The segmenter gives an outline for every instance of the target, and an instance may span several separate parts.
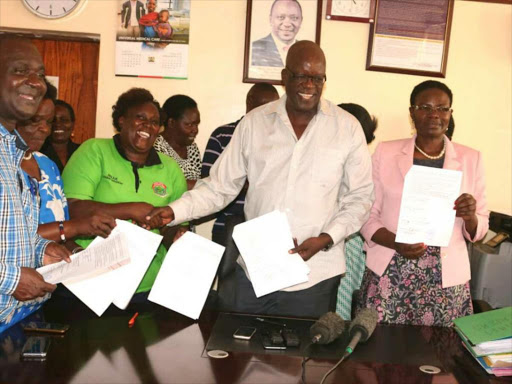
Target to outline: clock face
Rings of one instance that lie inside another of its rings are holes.
[[[69,14],[77,8],[81,0],[22,0],[26,7],[32,12],[38,16],[51,19],[61,18]]]
[[[332,11],[331,15],[340,16],[354,17],[361,18],[369,18],[370,12],[370,0],[332,0]]]

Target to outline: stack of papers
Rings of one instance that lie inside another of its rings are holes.
[[[497,376],[512,376],[512,306],[500,309],[494,310],[474,315],[468,316],[454,320],[455,325],[455,329],[462,339],[464,345],[486,371]]]
[[[299,254],[289,254],[289,250],[294,248],[293,238],[287,218],[285,214],[277,210],[236,226],[232,236],[239,250],[242,257],[254,289],[257,298],[268,294],[298,284],[308,281],[309,268]]]
[[[106,271],[100,270],[92,276],[88,275],[85,279],[75,280],[77,279],[62,281],[65,286],[95,313],[100,317],[112,302],[121,309],[125,309],[134,294],[153,258],[162,240],[162,236],[151,232],[126,221],[116,220],[116,226],[107,239],[97,237],[84,252],[91,251],[100,248],[104,248],[111,252],[111,240],[119,235],[123,236],[124,253],[129,257],[131,262],[119,268]]]

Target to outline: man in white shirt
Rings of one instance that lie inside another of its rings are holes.
[[[284,67],[288,50],[296,41],[296,35],[300,29],[303,18],[302,15],[302,8],[297,0],[275,0],[271,7],[269,19],[271,28],[271,33],[265,37],[255,41],[252,44],[252,56],[251,65],[256,66]]]
[[[310,267],[309,281],[262,297],[257,298],[244,271],[238,265],[236,273],[237,284],[235,310],[242,312],[307,317],[317,317],[335,308],[336,292],[341,274],[345,272],[344,251],[344,238],[359,230],[368,217],[373,200],[373,189],[370,158],[362,128],[353,116],[321,97],[326,77],[326,63],[324,53],[318,45],[309,41],[301,41],[291,46],[286,65],[281,74],[287,93],[280,99],[255,109],[246,115],[235,131],[230,143],[210,170],[210,177],[197,182],[196,187],[168,207],[156,208],[147,219],[153,223],[174,224],[209,215],[222,209],[236,197],[247,179],[249,183],[244,211],[247,221],[278,209],[286,214],[297,246],[289,252],[299,254]]]

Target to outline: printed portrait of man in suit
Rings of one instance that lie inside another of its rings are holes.
[[[275,0],[270,8],[269,21],[271,29],[270,33],[266,36],[252,42],[252,54],[251,65],[255,66],[276,67],[283,67],[286,59],[287,52],[290,46],[296,42],[296,37],[301,27],[303,19],[301,6],[297,0]]]

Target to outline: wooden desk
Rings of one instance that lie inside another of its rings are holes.
[[[212,359],[207,357],[204,350],[218,315],[213,312],[205,312],[197,323],[171,311],[160,308],[139,315],[133,328],[127,326],[132,313],[96,318],[76,320],[76,312],[54,313],[46,316],[47,321],[70,323],[71,328],[63,338],[54,338],[45,362],[32,362],[20,361],[19,356],[26,337],[17,325],[0,335],[0,383],[169,383],[192,384],[216,383],[227,384],[234,383],[253,384],[272,383],[281,384],[301,382],[303,358],[276,354],[233,352],[226,359]],[[498,378],[488,375],[463,348],[457,335],[452,329],[420,327],[403,327],[399,334],[419,336],[431,349],[442,366],[443,373],[433,376],[418,371],[418,360],[404,353],[404,345],[408,340],[394,340],[389,337],[391,330],[395,336],[400,327],[379,326],[368,344],[359,346],[351,357],[330,376],[326,383],[462,383],[491,383],[512,382],[512,378]],[[323,375],[335,364],[337,360],[315,359],[305,363],[305,383],[319,383]]]

